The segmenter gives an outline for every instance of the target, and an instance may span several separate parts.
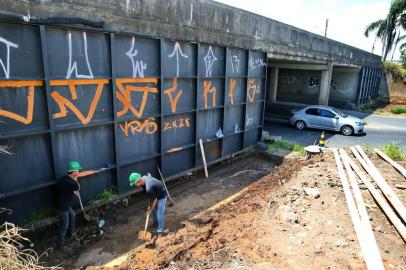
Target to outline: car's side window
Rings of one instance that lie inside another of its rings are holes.
[[[305,113],[309,115],[319,116],[319,110],[315,108],[310,108],[306,110]]]
[[[320,116],[328,118],[335,118],[336,115],[333,113],[327,110],[319,110]]]

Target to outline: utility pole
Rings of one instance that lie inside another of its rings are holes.
[[[328,23],[329,19],[327,17],[325,25],[325,37],[327,37]]]

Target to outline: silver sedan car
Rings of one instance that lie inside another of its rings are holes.
[[[363,133],[364,125],[361,119],[346,114],[332,107],[327,106],[313,105],[315,106],[310,106],[300,109],[292,111],[289,119],[289,123],[297,128],[301,130],[307,128],[313,128],[327,130],[337,131],[342,133],[343,135],[348,136],[354,134],[359,134]]]

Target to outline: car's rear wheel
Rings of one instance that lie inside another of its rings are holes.
[[[341,128],[341,133],[345,136],[349,136],[353,134],[354,132],[353,128],[350,126],[346,125]]]
[[[304,121],[300,120],[299,120],[295,122],[295,127],[300,130],[302,130],[306,128],[306,123]]]

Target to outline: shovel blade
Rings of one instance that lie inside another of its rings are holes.
[[[138,239],[145,241],[148,241],[152,239],[152,234],[150,232],[146,231],[140,231],[138,234]]]

